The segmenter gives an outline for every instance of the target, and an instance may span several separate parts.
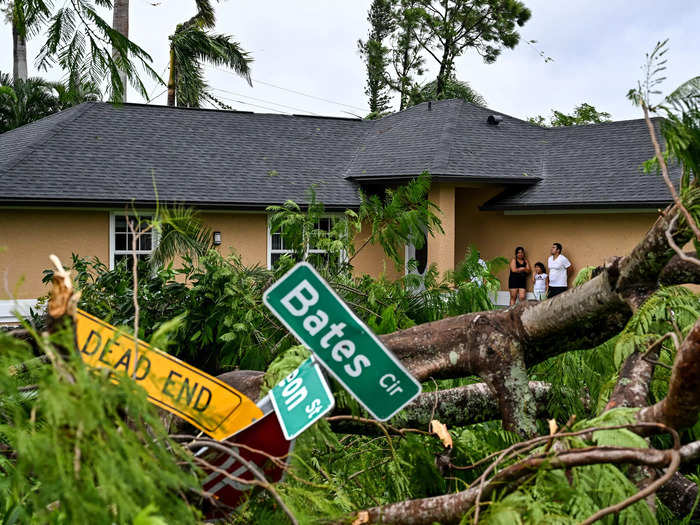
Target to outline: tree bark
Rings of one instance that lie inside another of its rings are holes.
[[[450,428],[464,426],[494,420],[501,418],[497,398],[486,383],[477,383],[469,385],[448,389],[422,393],[402,410],[398,415],[386,422],[389,426],[400,429],[414,429],[427,430],[431,420],[436,419]],[[551,387],[548,383],[537,381],[530,381],[528,387],[536,403],[535,412],[537,418],[549,417],[549,402],[551,398]],[[382,433],[381,429],[376,425],[366,423],[360,420],[338,420],[330,422],[334,432],[353,434],[378,435]],[[337,411],[332,415],[338,415]]]
[[[21,79],[21,80],[26,81],[28,77],[27,60],[26,33],[20,32],[14,16],[13,15],[12,22],[13,52],[13,80]]]
[[[129,0],[114,0],[113,11],[113,29],[117,31],[127,38],[129,37]],[[126,73],[123,69],[119,69],[119,77],[123,87],[119,102],[127,102],[127,92],[128,86]],[[113,59],[122,58],[128,58],[126,57],[121,57],[119,51],[113,47],[112,52]]]
[[[700,411],[700,319],[698,319],[682,343],[676,355],[666,398],[651,406],[643,408],[638,415],[639,422],[658,422],[679,430],[690,427],[697,422]]]
[[[503,488],[504,484],[514,483],[542,468],[551,469],[558,469],[597,464],[622,464],[645,465],[660,467],[668,465],[671,461],[671,450],[631,449],[607,447],[598,447],[591,449],[573,449],[562,452],[555,456],[528,459],[504,469],[494,476],[481,490],[478,484],[466,490],[453,494],[407,501],[373,508],[367,510],[368,523],[419,525],[430,525],[436,522],[443,523],[458,523],[464,514],[473,507],[480,491],[482,501],[487,500],[495,490]]]
[[[169,77],[167,89],[167,105],[173,107],[175,106],[176,98],[176,90],[177,76],[175,59],[175,55],[173,46],[171,44],[170,53],[170,60]]]

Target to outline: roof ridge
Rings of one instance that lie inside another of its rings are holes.
[[[39,137],[28,146],[16,160],[5,167],[4,171],[8,172],[19,165],[21,163],[32,153],[43,147],[48,143],[49,139],[61,132],[65,125],[74,121],[85,113],[89,108],[93,106],[94,102],[84,102],[62,111],[69,111],[74,110],[75,115],[65,121],[56,124],[44,135]],[[58,112],[55,115],[62,113]],[[34,122],[39,122],[40,120]]]
[[[320,115],[311,115],[291,113],[283,113],[261,112],[230,109],[203,108],[176,106],[171,106],[159,104],[154,104],[134,102],[123,102],[115,106],[146,107],[144,108],[157,109],[192,111],[233,114],[238,114],[267,115],[285,117],[300,118],[328,119],[354,121],[364,121],[364,119],[353,117],[344,117]],[[116,105],[109,102],[99,101],[93,103],[103,105],[114,106]]]
[[[617,124],[629,123],[636,122],[645,122],[644,116],[639,118],[618,120],[614,120],[603,122],[592,123],[584,124],[577,124],[566,126],[541,126],[541,128],[548,131],[568,129],[577,128],[588,128],[600,126],[609,126]],[[649,118],[653,121],[659,121],[664,120],[664,116],[654,116]]]

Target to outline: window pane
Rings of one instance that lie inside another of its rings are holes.
[[[126,236],[124,233],[115,233],[115,249],[120,251],[127,250]]]
[[[332,226],[332,222],[331,218],[321,218],[319,222],[319,226],[318,229],[328,232],[331,230]]]
[[[139,250],[146,250],[150,251],[152,248],[152,240],[151,233],[149,232],[145,234],[144,234],[139,238],[138,247]]]
[[[271,264],[272,268],[276,267],[276,265],[280,258],[282,254],[278,253],[272,253],[271,256]]]
[[[280,233],[273,233],[271,236],[271,248],[274,250],[278,250],[282,249],[282,237]]]
[[[115,232],[125,232],[127,231],[126,220],[124,216],[122,215],[119,215],[115,216]]]

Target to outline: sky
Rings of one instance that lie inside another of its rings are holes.
[[[670,38],[667,78],[662,88],[667,92],[700,71],[700,0],[524,0],[533,16],[521,29],[521,43],[513,50],[504,50],[495,64],[485,64],[475,53],[467,53],[455,61],[457,78],[468,81],[485,98],[490,108],[520,118],[550,114],[552,109],[568,112],[583,101],[594,105],[598,110],[610,112],[615,120],[640,118],[640,112],[625,97],[641,77],[645,53],[650,52],[658,40]],[[364,38],[369,27],[365,17],[371,0],[224,0],[217,5],[217,32],[231,35],[253,56],[252,87],[235,74],[207,66],[207,81],[216,96],[235,109],[260,112],[305,113],[335,116],[364,116],[368,111],[364,91],[365,69],[357,50],[357,39]],[[195,14],[194,2],[182,0],[130,0],[130,38],[152,54],[154,69],[167,78],[168,38],[177,24]],[[0,71],[12,71],[11,26],[0,24]],[[33,63],[44,37],[40,35],[29,41],[30,74],[60,80],[61,71],[39,72]],[[165,88],[148,81],[149,98],[153,104],[166,104]],[[429,62],[423,82],[434,80],[435,64]],[[145,102],[132,88],[128,96],[128,102]],[[546,62],[542,55],[554,59]]]

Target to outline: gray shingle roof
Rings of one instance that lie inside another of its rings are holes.
[[[154,203],[153,176],[162,202],[183,202],[201,207],[260,208],[290,199],[306,204],[309,186],[316,185],[318,199],[333,209],[359,205],[358,185],[412,177],[428,170],[438,180],[478,181],[507,184],[509,189],[483,206],[489,209],[507,209],[585,206],[589,207],[658,206],[670,200],[659,176],[641,174],[639,165],[654,154],[643,120],[586,126],[546,129],[456,99],[421,104],[377,121],[189,109],[133,104],[117,107],[104,103],[86,103],[0,135],[0,203],[102,205],[122,205],[133,200],[140,204]],[[500,115],[504,118],[497,126],[486,123],[488,115]]]
[[[641,171],[642,163],[654,156],[654,152],[649,133],[643,119],[589,125],[543,129],[540,141],[542,145],[542,181],[528,188],[508,190],[485,204],[482,209],[569,208],[573,207],[602,208],[616,207],[639,208],[663,207],[671,201],[669,191],[660,175],[652,173],[646,174]],[[670,175],[676,184],[681,176],[679,166],[671,165]],[[659,119],[655,119],[655,126],[658,130]]]
[[[521,120],[458,100],[453,99],[437,102],[423,103],[375,122],[346,172],[346,177],[361,181],[374,181],[389,178],[417,175],[427,170],[436,178],[445,179],[480,180],[511,183],[531,183],[540,175],[541,167],[538,139],[542,129]],[[498,126],[486,123],[489,115],[501,115],[504,119]]]
[[[201,206],[258,207],[291,199],[306,203],[308,189],[315,183],[319,200],[331,206],[356,206],[359,202],[356,185],[341,176],[366,128],[365,122],[354,119],[322,118],[187,109],[131,104],[118,107],[104,103],[87,103],[0,136],[0,201],[29,202],[72,201],[92,204],[154,201],[152,174],[156,181],[159,199],[164,202],[178,201]]]

